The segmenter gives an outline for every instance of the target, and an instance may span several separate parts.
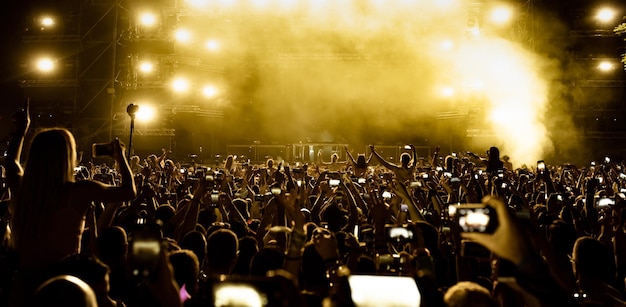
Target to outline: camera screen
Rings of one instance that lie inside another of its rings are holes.
[[[215,306],[265,306],[267,298],[254,287],[251,285],[243,283],[231,283],[224,282],[220,283],[217,283],[214,288]]]
[[[414,280],[410,277],[400,276],[357,275],[352,275],[348,278],[352,299],[356,306],[420,306],[421,302],[421,295]],[[402,293],[402,295],[389,295],[389,293]]]
[[[338,179],[329,179],[329,185],[332,186],[338,186],[340,184],[340,180]]]
[[[406,228],[402,227],[388,227],[386,233],[386,239],[389,241],[393,241],[400,242],[409,240],[413,239],[413,232],[410,230]]]
[[[597,208],[606,208],[615,205],[615,200],[611,198],[601,198],[597,200],[596,203]]]
[[[477,208],[466,208],[458,207],[456,213],[458,217],[458,223],[462,231],[467,232],[486,232],[490,224],[491,216],[491,209],[487,207]]]

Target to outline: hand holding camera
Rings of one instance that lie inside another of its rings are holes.
[[[461,235],[464,239],[468,239],[484,246],[500,257],[509,260],[518,266],[522,261],[531,251],[530,243],[523,230],[508,210],[506,204],[498,198],[490,197],[485,197],[482,203],[495,211],[498,222],[498,226],[493,233],[467,232],[462,232]]]

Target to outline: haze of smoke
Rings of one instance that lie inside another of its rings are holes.
[[[315,13],[292,12],[252,13],[251,21],[242,20],[229,26],[235,27],[228,38],[232,52],[224,64],[233,72],[230,90],[239,92],[231,94],[231,103],[240,104],[232,108],[233,114],[252,114],[247,126],[238,121],[238,127],[245,127],[252,133],[268,135],[270,139],[344,141],[370,143],[373,136],[391,140],[401,136],[410,138],[412,134],[421,138],[444,137],[447,133],[464,137],[469,127],[459,126],[457,131],[427,131],[438,127],[434,120],[436,114],[443,111],[472,112],[471,108],[479,108],[481,117],[473,124],[494,136],[488,142],[499,147],[517,163],[530,163],[553,148],[543,116],[549,99],[548,75],[544,75],[545,61],[521,44],[497,32],[484,31],[479,39],[469,39],[467,29],[467,7],[459,4],[443,7],[408,1],[398,1],[396,6],[349,6],[350,1],[330,1],[330,6]],[[442,98],[436,90],[443,86],[453,86],[456,98]],[[443,40],[453,42],[453,48],[441,49]],[[241,67],[242,61],[253,65]]]

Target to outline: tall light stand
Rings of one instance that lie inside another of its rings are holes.
[[[133,153],[132,149],[133,143],[133,136],[136,114],[139,108],[139,106],[131,103],[127,107],[127,112],[131,119],[130,124],[130,130],[129,139],[128,152],[127,156],[130,158],[131,157]]]

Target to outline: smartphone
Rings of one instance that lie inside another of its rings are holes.
[[[157,225],[148,224],[142,217],[137,220],[138,229],[134,231],[129,248],[129,261],[133,278],[140,281],[150,280],[156,278],[160,261],[161,246],[161,233]]]
[[[409,242],[414,238],[414,234],[412,230],[406,227],[400,226],[391,226],[387,225],[389,226],[385,226],[385,234],[387,242],[402,243]]]
[[[415,188],[422,187],[422,186],[421,182],[417,181],[411,181],[409,186],[412,188]]]
[[[367,182],[366,178],[358,178],[357,181],[357,183],[361,184],[365,184]]]
[[[274,188],[271,188],[271,194],[273,195],[277,195],[281,194],[281,188],[276,187],[272,187]]]
[[[214,204],[218,204],[219,202],[219,193],[217,192],[212,192],[211,197],[211,203]]]
[[[389,191],[385,191],[382,193],[382,197],[385,199],[390,199],[392,196],[390,192]]]
[[[461,245],[461,256],[468,258],[484,259],[488,259],[492,256],[490,250],[476,242],[467,240],[462,240]]]
[[[537,163],[537,169],[540,171],[544,171],[545,169],[545,165],[546,167],[544,160],[539,160]]]
[[[463,204],[456,207],[455,218],[462,232],[468,232],[493,233],[498,225],[497,215],[494,208],[491,207],[484,204]]]
[[[109,156],[113,156],[113,145],[110,141],[109,143],[94,143],[92,146],[92,156],[94,157]]]
[[[328,182],[331,187],[334,187],[339,186],[340,182],[340,180],[338,179],[329,179]]]
[[[356,306],[420,306],[422,297],[415,281],[412,277],[404,276],[357,275],[348,276],[348,282],[351,292],[351,298]],[[388,295],[391,293],[401,293],[401,295]]]
[[[596,199],[595,204],[598,209],[611,207],[615,205],[615,199],[613,198],[604,197],[602,198]]]

